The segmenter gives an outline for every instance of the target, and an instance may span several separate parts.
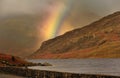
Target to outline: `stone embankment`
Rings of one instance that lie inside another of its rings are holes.
[[[119,77],[115,76],[111,76],[101,75],[97,75],[83,74],[77,74],[73,73],[61,72],[50,71],[40,70],[34,70],[25,68],[11,67],[0,67],[0,72],[2,72],[12,74],[14,75],[21,76],[28,78],[120,78],[120,75]]]

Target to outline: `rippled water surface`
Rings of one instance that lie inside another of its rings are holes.
[[[100,74],[111,75],[115,75],[120,76],[120,59],[55,59],[45,60],[41,59],[43,60],[28,60],[30,61],[38,63],[38,62],[42,63],[47,62],[52,64],[54,66],[45,66],[47,67],[40,66],[28,67],[32,69],[47,70],[55,71],[66,72],[78,73],[89,74]]]

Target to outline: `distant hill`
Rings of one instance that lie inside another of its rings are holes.
[[[42,44],[39,50],[37,50],[32,56],[31,54],[31,58],[116,58],[120,57],[120,12],[116,12],[116,13],[109,15],[93,23],[82,28],[76,29],[68,32],[62,35],[44,42]]]
[[[36,43],[37,45],[38,43],[38,36],[37,31],[36,24],[40,21],[41,17],[37,15],[12,15],[14,16],[9,16],[3,17],[5,18],[0,17],[0,53],[2,53],[11,54],[16,56],[20,56],[24,57],[29,55],[32,54],[38,47],[38,44],[37,46],[37,48],[36,47]]]

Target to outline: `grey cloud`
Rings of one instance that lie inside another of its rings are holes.
[[[1,10],[0,15],[4,15],[17,14],[33,14],[39,12],[43,12],[40,10],[42,10],[46,7],[53,6],[49,4],[52,4],[54,1],[54,3],[58,1],[50,0],[2,0],[0,3],[0,12]]]

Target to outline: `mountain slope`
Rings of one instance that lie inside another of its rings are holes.
[[[96,57],[100,58],[115,57],[120,57],[120,44],[119,46],[120,40],[120,12],[115,12],[117,13],[112,14],[101,19],[93,23],[82,28],[76,29],[72,31],[66,33],[53,39],[51,39],[47,41],[43,42],[43,43],[39,50],[32,55],[32,58],[98,58]]]

